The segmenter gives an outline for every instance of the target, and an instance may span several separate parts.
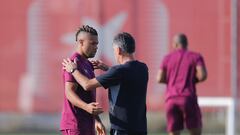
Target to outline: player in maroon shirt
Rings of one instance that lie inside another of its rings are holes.
[[[63,77],[65,90],[64,93],[64,98],[62,114],[60,129],[63,135],[95,135],[94,127],[99,135],[105,135],[105,129],[100,119],[97,115],[103,112],[101,107],[98,107],[98,103],[96,103],[96,94],[95,89],[91,91],[86,91],[77,83],[72,74],[67,72],[63,69]],[[88,59],[94,57],[96,53],[97,49],[98,41],[98,36],[97,32],[94,28],[87,26],[83,26],[77,31],[76,36],[76,52],[71,56],[71,60],[76,61],[77,65],[77,69],[85,76],[90,79],[95,77],[94,73],[94,69],[91,63]]]
[[[181,130],[183,130],[184,126],[188,129],[191,135],[201,135],[202,124],[200,107],[199,107],[197,99],[196,87],[196,83],[206,80],[207,74],[205,65],[203,57],[198,53],[192,52],[187,49],[188,44],[187,37],[183,34],[177,34],[173,40],[173,45],[174,51],[170,53],[164,58],[159,71],[157,78],[158,83],[165,83],[167,86],[165,94],[165,105],[167,121],[167,129],[170,135],[179,135]]]

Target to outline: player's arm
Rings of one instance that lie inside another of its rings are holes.
[[[167,68],[168,58],[169,57],[165,56],[162,62],[158,71],[157,76],[156,78],[158,83],[167,83]]]
[[[197,82],[202,82],[206,80],[207,78],[207,72],[205,67],[203,66],[199,66],[201,65],[197,66],[196,67],[196,74]]]
[[[162,69],[159,69],[158,73],[157,74],[157,82],[160,83],[166,83],[166,71]]]
[[[95,129],[98,135],[106,135],[106,130],[104,125],[98,115],[96,115],[95,118]]]
[[[84,90],[88,91],[93,90],[98,87],[101,87],[101,85],[97,80],[96,78],[90,79],[89,79],[80,72],[77,69],[76,61],[73,62],[69,59],[65,60],[64,58],[62,65],[63,63],[63,67],[67,72],[72,73],[73,76],[78,83],[82,86]]]
[[[77,84],[72,82],[66,82],[65,85],[65,91],[66,97],[73,105],[82,109],[86,111],[91,114],[97,115],[103,112],[102,108],[100,107],[98,107],[98,103],[94,102],[88,104],[79,98],[80,97],[76,94]]]
[[[199,55],[196,60],[196,76],[197,82],[202,82],[206,80],[207,78],[207,71],[203,57],[200,55]]]
[[[118,84],[123,76],[123,75],[120,68],[118,66],[116,67],[111,67],[106,73],[99,76],[97,78],[89,79],[82,74],[77,69],[76,61],[73,62],[69,59],[65,60],[64,58],[62,65],[63,63],[63,69],[72,74],[76,81],[87,91],[92,90],[98,87],[104,87],[105,89],[111,87],[109,86],[114,86]]]

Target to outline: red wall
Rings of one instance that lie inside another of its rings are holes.
[[[98,29],[100,36],[100,44],[101,48],[98,53],[98,57],[110,64],[113,61],[111,55],[111,44],[112,36],[118,32],[125,31],[132,33],[135,37],[137,42],[137,48],[136,57],[148,64],[150,76],[148,91],[148,108],[154,110],[162,106],[163,99],[164,87],[156,83],[155,76],[162,58],[167,52],[171,51],[171,40],[174,34],[181,32],[186,33],[189,39],[189,49],[199,52],[204,56],[208,70],[209,76],[206,82],[198,85],[198,94],[201,96],[230,96],[230,72],[231,27],[230,0],[150,0],[146,1],[142,0],[115,0],[114,2],[110,0],[91,0],[87,1],[81,0],[76,1],[54,0],[49,1],[45,0],[33,1],[34,0],[16,1],[2,0],[0,7],[0,15],[1,19],[0,24],[1,31],[0,50],[0,59],[2,63],[0,69],[0,111],[23,112],[21,111],[48,112],[57,112],[61,110],[63,92],[63,88],[61,72],[61,59],[67,57],[72,53],[74,46],[74,37],[67,36],[68,33],[74,33],[79,25],[87,23],[94,26]],[[106,91],[99,90],[98,100],[107,108]]]

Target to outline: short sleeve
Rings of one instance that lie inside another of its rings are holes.
[[[196,66],[200,66],[205,68],[205,63],[203,58],[199,53],[199,55],[196,60]]]
[[[76,82],[74,78],[71,73],[66,72],[68,71],[63,71],[64,81],[67,82]]]
[[[106,89],[110,87],[111,86],[113,86],[119,84],[121,80],[122,76],[121,72],[121,68],[119,68],[115,66],[115,67],[110,68],[106,73],[101,75],[97,77],[96,78],[101,85]]]

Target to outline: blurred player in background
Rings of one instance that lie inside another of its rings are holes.
[[[101,107],[98,107],[98,103],[96,103],[96,95],[95,88],[92,88],[91,91],[85,91],[77,82],[74,78],[72,74],[73,70],[69,73],[64,70],[63,73],[64,84],[65,88],[64,95],[64,101],[61,120],[60,129],[63,135],[95,135],[95,129],[99,135],[105,135],[105,128],[97,115],[103,112]],[[86,25],[81,27],[76,33],[76,52],[71,56],[71,60],[76,60],[76,69],[83,74],[86,78],[91,79],[95,77],[93,67],[91,63],[88,59],[94,57],[97,51],[98,39],[98,34],[96,30],[90,26]]]
[[[69,59],[68,60],[64,60],[63,64],[67,72],[73,71],[72,74],[79,83],[87,91],[92,90],[99,87],[109,88],[109,114],[111,126],[110,135],[146,135],[147,133],[146,105],[146,97],[148,78],[148,67],[143,63],[138,61],[134,59],[135,45],[135,40],[130,34],[123,32],[116,35],[113,41],[113,46],[115,58],[119,65],[114,66],[108,69],[106,73],[92,79],[85,77],[82,73],[77,70],[77,65]]]
[[[177,34],[173,39],[173,45],[174,51],[169,54],[164,58],[159,71],[157,75],[157,83],[165,83],[167,86],[165,94],[165,106],[167,121],[167,129],[170,135],[180,135],[180,131],[184,129],[184,124],[191,134],[192,135],[201,135],[202,123],[201,113],[199,105],[198,105],[196,89],[196,84],[203,81],[207,79],[207,74],[205,65],[203,57],[198,53],[192,52],[187,49],[188,45],[188,41],[186,35],[182,34]]]

